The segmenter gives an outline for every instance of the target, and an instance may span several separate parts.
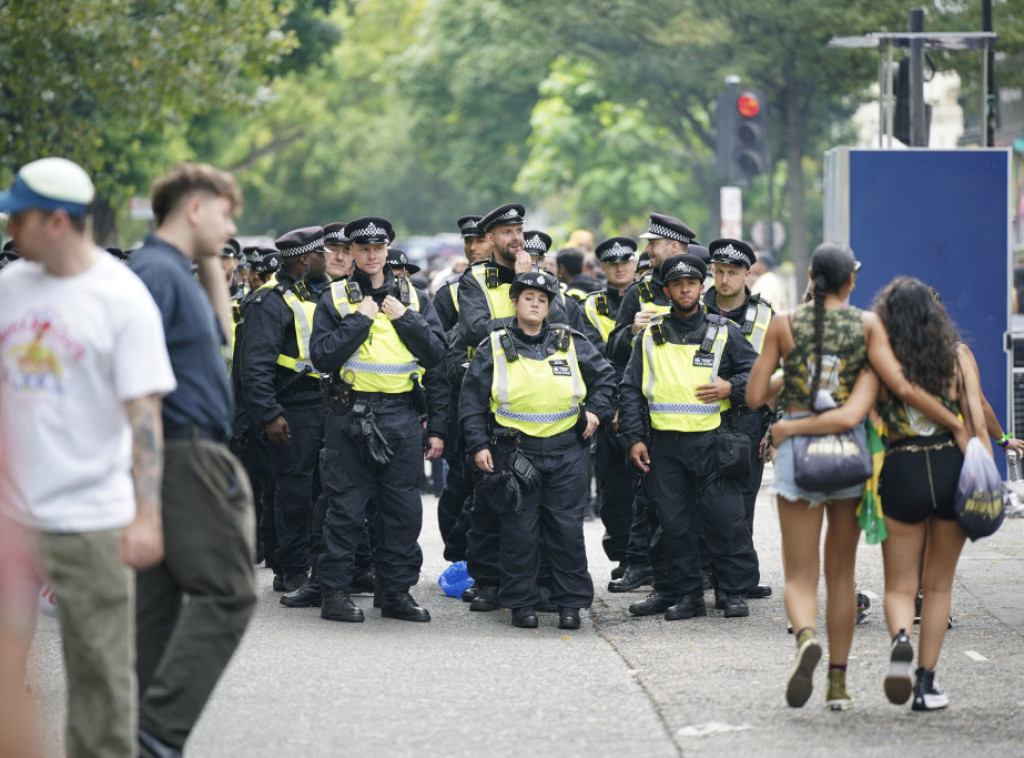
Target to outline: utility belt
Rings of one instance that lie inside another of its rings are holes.
[[[509,454],[521,452],[544,455],[549,454],[553,455],[562,453],[580,445],[579,433],[573,428],[550,437],[534,437],[513,429],[494,424],[490,432],[490,446],[493,452],[500,454]]]
[[[409,391],[396,393],[356,391],[350,382],[336,375],[324,375],[320,381],[323,398],[329,412],[342,416],[351,409],[355,414],[360,416],[372,411],[376,405],[407,406],[415,408],[422,422],[427,419],[428,411],[426,395],[417,375],[412,375],[413,388]]]
[[[195,424],[169,424],[165,423],[163,429],[163,437],[167,440],[211,441],[221,443],[226,442],[228,438],[224,431],[218,428]]]

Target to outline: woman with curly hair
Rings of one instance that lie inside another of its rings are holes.
[[[827,242],[813,252],[809,274],[813,284],[813,301],[773,318],[761,353],[751,373],[746,394],[747,405],[758,407],[770,396],[772,372],[783,362],[782,400],[786,413],[772,428],[772,438],[777,447],[774,466],[786,584],[783,598],[797,641],[797,655],[786,688],[786,700],[791,707],[803,707],[813,690],[813,672],[823,652],[814,632],[818,610],[817,589],[820,567],[819,546],[822,523],[827,514],[824,569],[828,598],[826,615],[830,652],[826,705],[833,710],[846,710],[853,702],[846,688],[846,667],[856,619],[855,556],[860,532],[855,512],[863,492],[863,484],[828,492],[810,492],[796,486],[792,435],[833,433],[863,428],[863,421],[878,393],[880,378],[900,400],[933,417],[954,431],[966,445],[967,434],[957,416],[927,391],[907,380],[892,350],[885,327],[877,315],[845,305],[854,286],[859,265],[849,248]],[[821,394],[829,394],[837,409],[813,415],[831,404],[822,402]]]

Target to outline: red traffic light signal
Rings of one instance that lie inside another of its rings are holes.
[[[752,118],[757,116],[760,111],[760,103],[758,98],[755,94],[748,92],[744,92],[738,99],[737,104],[737,108],[740,114],[746,118]]]

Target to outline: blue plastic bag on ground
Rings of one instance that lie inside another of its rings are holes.
[[[465,561],[459,561],[448,566],[440,576],[438,580],[438,584],[446,595],[450,597],[460,598],[463,592],[474,584],[474,579],[468,575],[467,565]]]

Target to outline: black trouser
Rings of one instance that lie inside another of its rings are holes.
[[[314,483],[318,457],[324,434],[324,411],[322,405],[313,406],[285,407],[285,416],[291,436],[289,444],[280,445],[267,441],[266,446],[275,477],[275,510],[278,547],[275,556],[275,571],[282,574],[296,574],[306,572],[310,566],[311,522],[313,503],[316,497]]]
[[[631,517],[626,554],[627,564],[636,566],[649,564],[651,560],[650,555],[650,549],[652,537],[652,526],[648,515],[651,507],[644,484],[646,477],[629,461],[628,466],[630,471],[632,491],[631,509]]]
[[[454,450],[449,453],[446,446],[445,458],[449,466],[444,489],[438,502],[438,525],[444,545],[444,558],[451,562],[466,560],[466,533],[469,527],[468,518],[461,518],[471,491],[471,482],[467,480],[467,468],[458,442],[452,440]]]
[[[598,486],[600,508],[599,513],[605,528],[602,546],[608,558],[614,562],[622,562],[626,559],[632,521],[633,481],[627,454],[619,442],[613,429],[602,424],[598,429],[597,448],[594,464]]]
[[[743,594],[758,581],[756,556],[746,522],[739,482],[718,475],[716,432],[666,432],[654,430],[650,447],[651,469],[646,478],[646,492],[654,511],[649,515],[656,528],[651,548],[655,589],[663,594],[680,595],[701,592],[702,586],[699,535],[702,526],[712,567],[721,589],[727,593]]]
[[[522,495],[520,513],[501,515],[499,602],[504,607],[513,608],[536,605],[543,601],[537,585],[543,551],[546,555],[551,602],[560,606],[576,608],[590,607],[594,596],[593,583],[588,571],[583,529],[583,518],[588,496],[588,472],[586,451],[576,442],[574,431],[548,439],[523,437],[521,453],[531,461],[541,477],[541,487]]]
[[[241,438],[232,438],[230,448],[245,468],[251,484],[256,518],[256,543],[262,551],[268,567],[273,569],[277,543],[276,529],[274,515],[275,482],[268,454],[264,445],[254,437],[251,429]]]
[[[324,523],[328,506],[328,499],[325,491],[321,491],[313,507],[312,522],[311,563],[311,576],[313,583],[318,582],[317,573],[317,565],[320,557],[324,551]],[[360,542],[355,555],[355,573],[358,575],[371,569],[372,565],[376,528],[375,524],[376,516],[376,506],[372,500],[367,504],[364,537]],[[323,454],[321,452],[321,479],[322,481]]]
[[[182,747],[242,637],[255,604],[253,565],[253,510],[250,487],[243,467],[225,445],[213,442],[173,440],[165,441],[162,498],[164,558],[158,565],[137,574],[136,608],[137,664],[140,701],[139,726],[173,746]]]
[[[356,568],[356,558],[365,535],[369,504],[374,500],[377,508],[375,561],[382,588],[387,592],[406,591],[418,582],[423,556],[417,541],[422,527],[422,503],[418,485],[423,468],[423,452],[419,418],[406,397],[383,400],[373,407],[376,424],[394,454],[388,464],[364,464],[361,458],[359,443],[350,435],[350,429],[359,420],[351,410],[342,415],[329,414],[321,477],[328,504],[324,524],[324,551],[317,563],[318,578],[325,590],[349,590]]]
[[[501,539],[500,520],[484,500],[478,488],[475,488],[470,499],[469,507],[466,512],[468,516],[468,527],[466,535],[466,552],[467,570],[478,586],[499,586],[499,560]],[[477,468],[475,462],[467,461],[467,466],[472,466],[474,481],[478,481],[484,474]]]

